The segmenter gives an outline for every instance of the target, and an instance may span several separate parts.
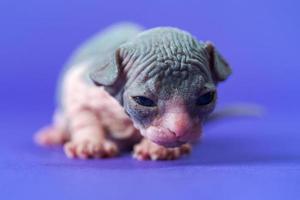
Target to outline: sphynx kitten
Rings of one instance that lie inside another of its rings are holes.
[[[59,104],[55,113],[53,124],[42,129],[36,136],[36,141],[42,145],[63,144],[66,155],[70,158],[99,158],[116,156],[125,149],[133,148],[133,157],[142,160],[166,160],[175,159],[190,152],[191,148],[190,143],[197,140],[201,135],[203,122],[214,109],[217,97],[217,83],[226,80],[231,73],[230,67],[211,43],[199,41],[190,34],[180,29],[169,27],[161,27],[145,30],[134,24],[120,24],[111,27],[95,36],[80,47],[73,55],[67,64],[61,78],[59,89]]]

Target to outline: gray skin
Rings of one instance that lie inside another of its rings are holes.
[[[62,92],[62,87],[64,78],[68,71],[75,67],[79,64],[88,60],[92,60],[90,68],[95,68],[101,66],[106,62],[105,60],[121,45],[127,41],[131,39],[144,30],[141,26],[131,23],[120,23],[111,26],[104,30],[97,33],[78,47],[64,66],[60,75],[57,86],[57,90],[56,100],[60,110],[65,109],[61,106]],[[88,76],[85,77],[83,77],[87,83],[91,82]]]
[[[135,27],[133,33],[125,42],[120,42],[108,51],[102,51],[101,56],[97,53],[93,55],[94,60],[91,65],[89,76],[92,81],[98,86],[104,86],[105,90],[118,100],[134,123],[135,127],[139,129],[143,136],[158,144],[168,147],[174,147],[196,139],[201,131],[203,122],[214,109],[217,97],[217,84],[227,79],[231,73],[231,69],[227,63],[211,43],[199,41],[188,33],[177,28],[165,27],[160,27],[137,33],[140,29]],[[184,120],[189,121],[180,125],[179,132],[170,129],[163,126],[161,122],[165,117],[167,112],[177,112],[176,107],[180,108],[178,110],[179,114],[184,114]],[[151,105],[142,105],[134,98],[143,96]],[[154,131],[145,131],[151,127],[159,127],[162,132],[158,133]],[[164,133],[176,136],[162,136]]]

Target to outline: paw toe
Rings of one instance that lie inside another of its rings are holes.
[[[109,142],[105,142],[107,143],[104,143],[104,149],[108,157],[111,157],[117,155],[118,151],[117,146],[113,143]]]
[[[116,145],[114,143],[110,142],[97,143],[91,142],[85,141],[87,142],[70,142],[65,144],[64,149],[66,155],[70,158],[77,158],[75,157],[82,159],[95,158],[99,158],[112,157],[117,155],[118,153],[118,149]]]
[[[64,151],[67,157],[70,158],[75,158],[76,156],[75,149],[74,145],[70,142],[68,144],[67,142],[64,146]]]

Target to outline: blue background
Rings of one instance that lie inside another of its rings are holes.
[[[113,198],[134,199],[294,199],[300,199],[300,129],[299,104],[300,96],[299,81],[300,26],[299,1],[294,0],[276,1],[265,0],[193,1],[176,1],[172,0],[158,1],[111,1],[91,0],[87,1],[65,0],[24,0],[1,0],[0,5],[0,135],[0,199],[109,199]],[[194,148],[194,152],[189,156],[175,162],[141,162],[131,159],[129,154],[111,160],[94,160],[84,161],[67,159],[60,148],[39,148],[32,141],[32,136],[36,130],[49,122],[54,108],[54,98],[56,81],[61,67],[75,47],[92,34],[113,23],[120,21],[130,21],[142,24],[147,28],[165,25],[178,27],[187,30],[200,39],[213,41],[218,49],[231,64],[234,72],[231,78],[224,84],[220,85],[220,106],[236,102],[250,102],[259,104],[265,107],[266,113],[261,119],[244,119],[226,120],[207,126],[202,143]]]

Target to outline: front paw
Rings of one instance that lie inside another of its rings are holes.
[[[191,149],[191,145],[189,144],[185,144],[179,147],[171,148],[167,148],[154,143],[146,139],[145,138],[142,142],[134,146],[133,157],[139,160],[172,160],[177,159],[181,156],[190,153]]]
[[[95,158],[104,158],[113,157],[117,155],[118,153],[118,148],[116,144],[108,140],[98,141],[97,142],[88,140],[83,140],[81,141],[71,141],[65,144],[64,147],[65,154],[70,158],[78,158],[82,159]]]

